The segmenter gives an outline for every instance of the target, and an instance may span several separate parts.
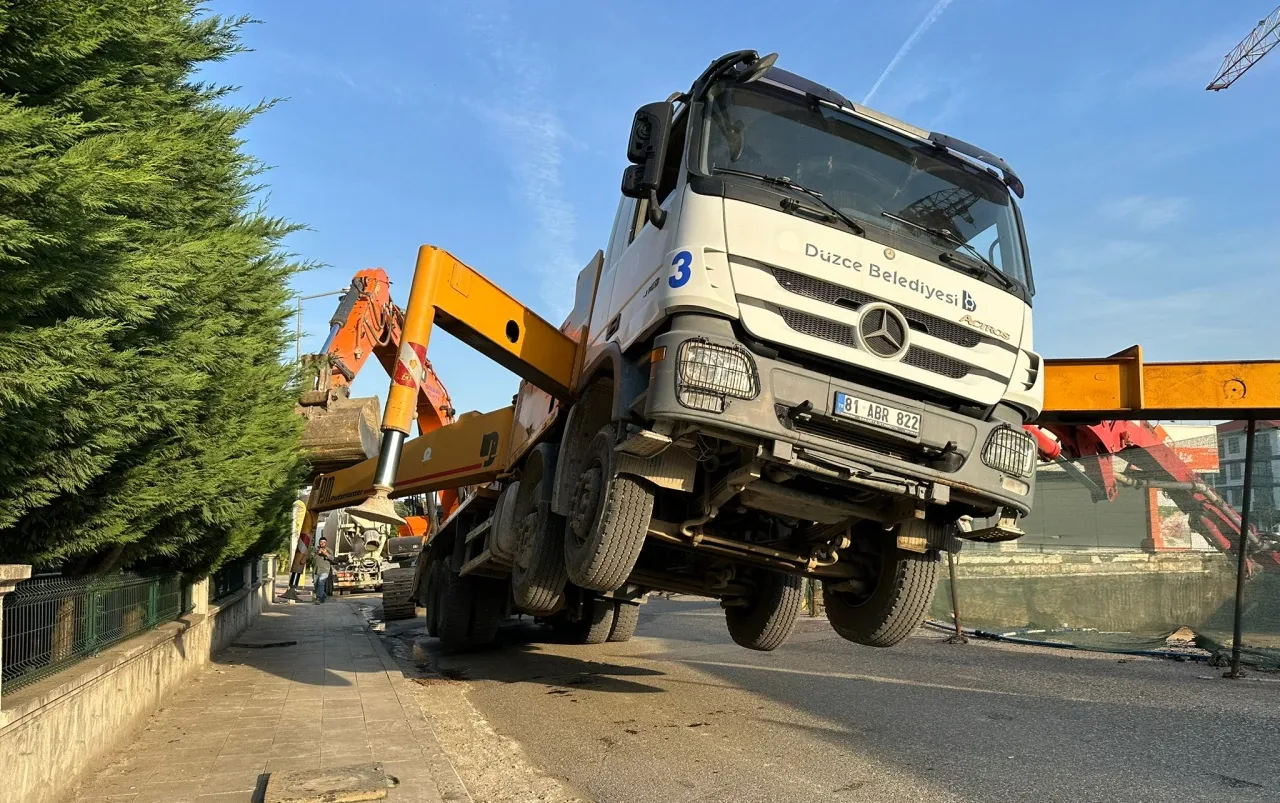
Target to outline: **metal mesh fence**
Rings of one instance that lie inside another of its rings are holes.
[[[238,562],[224,566],[209,577],[208,588],[208,598],[211,603],[245,588],[245,573],[244,568],[245,564]]]
[[[985,635],[1114,651],[1206,651],[1217,656],[1231,649],[1239,541],[1243,450],[1229,426],[1159,428],[1155,442],[1123,449],[1117,454],[1044,464],[1037,470],[1034,512],[1019,524],[1027,534],[1016,541],[993,544],[966,543],[955,564],[956,589],[962,626]],[[1242,605],[1244,624],[1241,645],[1245,663],[1280,669],[1280,537],[1275,530],[1280,502],[1280,427],[1257,432],[1247,572]],[[945,573],[933,603],[932,619],[953,625],[950,581]]]
[[[118,575],[96,578],[39,577],[22,582],[4,599],[3,622],[3,677],[0,689],[7,694],[54,673],[103,649],[178,616],[184,610],[183,587],[178,575],[152,577]]]

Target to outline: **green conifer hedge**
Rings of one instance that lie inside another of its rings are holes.
[[[291,368],[280,360],[290,347],[287,281],[301,267],[279,248],[293,226],[256,208],[254,178],[263,167],[240,150],[239,130],[262,108],[234,108],[224,88],[200,84],[193,75],[202,64],[235,55],[243,20],[209,17],[185,0],[0,0],[0,562],[61,563],[85,571],[142,564],[198,572],[253,550],[271,551],[287,531],[290,507],[302,477]]]

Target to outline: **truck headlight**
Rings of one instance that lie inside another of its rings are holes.
[[[995,429],[989,436],[981,454],[982,462],[992,468],[1010,475],[1022,477],[1030,477],[1034,471],[1037,454],[1036,441],[1024,431],[1005,426]]]
[[[759,390],[754,362],[749,355],[738,349],[714,344],[700,340],[688,340],[680,345],[677,355],[677,397],[681,404],[694,409],[718,413],[724,410],[726,398],[755,399]]]

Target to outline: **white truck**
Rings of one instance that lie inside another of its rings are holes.
[[[735,642],[766,651],[786,641],[801,607],[802,577],[821,580],[827,617],[840,636],[861,644],[888,647],[920,624],[933,596],[940,555],[964,539],[1001,540],[1020,536],[1017,519],[1029,512],[1038,445],[1021,427],[1043,407],[1042,359],[1032,348],[1032,274],[1018,205],[1023,186],[1008,164],[980,148],[885,116],[774,65],[775,58],[741,50],[715,60],[688,90],[635,114],[618,211],[607,248],[579,277],[577,304],[560,331],[575,339],[572,385],[557,385],[541,370],[526,371],[509,433],[486,433],[479,453],[503,443],[509,463],[431,538],[423,552],[418,593],[432,631],[453,642],[488,641],[502,615],[515,612],[547,617],[583,642],[630,637],[638,604],[651,589],[719,597]],[[481,322],[459,326],[466,341],[515,369],[539,350],[529,314],[506,322],[507,345]],[[397,482],[403,435],[387,423],[368,506],[375,514]],[[415,300],[411,295],[405,342],[415,339]],[[436,326],[458,325],[460,314],[435,314]],[[490,426],[483,415],[460,428]],[[429,445],[412,459],[432,459]]]

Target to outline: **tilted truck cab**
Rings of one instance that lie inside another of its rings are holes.
[[[939,550],[956,547],[956,536],[994,540],[1017,537],[1016,519],[1030,511],[1036,443],[1021,429],[1043,406],[1042,358],[1032,350],[1032,278],[1016,195],[1023,187],[1008,165],[979,148],[886,117],[744,52],[718,59],[687,93],[637,112],[619,208],[600,272],[582,373],[609,385],[618,450],[647,457],[633,442],[643,433],[654,450],[674,450],[691,475],[690,490],[656,484],[640,470],[596,464],[623,477],[617,488],[582,472],[582,458],[562,458],[557,509],[569,517],[570,564],[578,543],[597,537],[601,512],[640,517],[653,505],[649,532],[622,538],[669,537],[632,560],[633,574],[651,580],[683,572],[694,586],[727,575],[718,562],[744,555],[752,565],[727,573],[753,587],[755,597],[787,604],[799,594],[792,576],[847,563],[825,586],[834,625],[856,641],[890,644],[918,624],[930,599]],[[772,642],[751,623],[773,621],[762,612],[742,616],[740,643],[758,647]],[[654,499],[612,512],[602,497],[621,489]],[[577,451],[604,417],[596,413],[584,433],[570,425],[563,444]],[[570,578],[604,590],[618,574],[600,583],[580,565]],[[965,516],[995,522],[961,534],[955,523]],[[696,543],[714,559],[690,561],[680,542]],[[752,600],[731,600],[731,614],[754,611]],[[643,490],[624,486],[631,472]],[[609,559],[630,560],[632,548]]]
[[[921,623],[933,595],[940,555],[966,538],[990,541],[1018,537],[1017,519],[1030,510],[1037,444],[1021,427],[1044,407],[1043,364],[1032,345],[1032,276],[1020,213],[1021,182],[1007,164],[984,150],[853,105],[836,92],[772,66],[775,58],[744,50],[717,59],[685,92],[638,110],[629,138],[621,201],[606,249],[579,276],[574,310],[558,331],[444,252],[424,247],[410,297],[398,377],[391,390],[379,459],[333,486],[366,499],[357,510],[385,520],[397,487],[447,488],[400,465],[415,361],[424,353],[433,321],[525,378],[509,416],[510,437],[494,437],[477,477],[492,481],[433,536],[420,560],[418,596],[434,629],[453,642],[491,638],[502,610],[549,618],[586,642],[629,637],[644,593],[653,589],[720,598],[733,640],[752,649],[773,650],[787,639],[801,606],[803,577],[821,581],[828,618],[839,634],[858,643],[888,647]],[[431,446],[416,442],[405,448],[406,460],[427,459]],[[460,421],[456,440],[471,442],[481,434]]]
[[[1035,445],[1018,430],[1043,406],[1040,358],[1032,349],[1030,272],[1019,214],[1008,188],[990,169],[935,144],[936,138],[906,124],[814,95],[808,83],[773,68],[751,84],[713,85],[707,99],[682,106],[667,137],[667,185],[654,194],[666,218],[661,228],[648,219],[648,199],[623,198],[602,269],[587,355],[589,366],[612,344],[627,352],[659,349],[644,414],[654,420],[691,421],[790,443],[814,455],[864,461],[917,482],[947,485],[958,502],[989,510],[994,502],[1027,513]],[[808,191],[816,191],[850,220],[826,210]],[[984,462],[980,455],[998,429],[1004,432]],[[709,348],[679,347],[693,337],[706,341]],[[723,131],[735,131],[740,142],[728,143]],[[951,236],[980,250],[973,255]]]

